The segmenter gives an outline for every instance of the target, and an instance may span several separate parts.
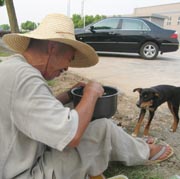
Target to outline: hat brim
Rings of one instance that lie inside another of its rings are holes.
[[[21,54],[26,50],[29,44],[30,40],[30,38],[45,40],[60,42],[71,46],[76,50],[74,60],[70,63],[70,67],[89,67],[94,65],[98,63],[98,56],[95,51],[92,47],[82,42],[78,41],[74,39],[59,38],[53,37],[55,38],[49,37],[44,38],[36,36],[35,36],[29,33],[23,34],[15,33],[11,33],[13,34],[7,34],[2,37],[3,41],[13,50]]]

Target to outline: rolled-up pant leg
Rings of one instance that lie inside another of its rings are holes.
[[[126,165],[139,165],[144,163],[149,157],[149,148],[147,144],[143,140],[139,139],[135,139],[125,132],[124,132],[122,128],[116,125],[109,119],[99,119],[91,122],[84,135],[81,141],[79,146],[75,149],[67,148],[62,152],[56,150],[52,150],[52,161],[55,174],[56,178],[59,179],[63,178],[68,179],[81,179],[85,178],[86,173],[87,174],[95,176],[101,173],[107,169],[108,163],[110,161],[119,161]]]

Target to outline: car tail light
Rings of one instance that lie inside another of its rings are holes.
[[[173,33],[170,37],[170,38],[177,39],[178,37],[178,33],[177,32]]]

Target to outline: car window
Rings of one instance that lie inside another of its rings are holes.
[[[134,19],[123,19],[122,24],[122,30],[149,30],[149,28],[143,21]]]
[[[99,29],[116,29],[118,27],[119,19],[117,18],[113,18],[109,19],[105,19],[96,23],[92,26],[94,26],[94,29],[98,30]]]

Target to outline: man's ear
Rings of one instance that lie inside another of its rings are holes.
[[[142,88],[136,88],[132,91],[134,92],[138,91],[140,94],[142,90]]]

